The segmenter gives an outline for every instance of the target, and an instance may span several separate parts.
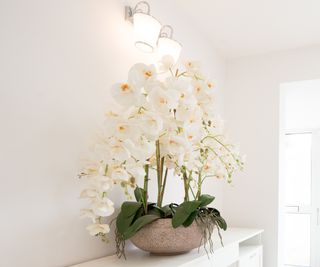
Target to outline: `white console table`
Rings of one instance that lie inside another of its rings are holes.
[[[207,256],[205,251],[202,248],[199,253],[197,249],[185,254],[173,256],[159,256],[151,255],[135,248],[128,249],[126,252],[127,260],[119,259],[114,255],[79,264],[71,266],[74,267],[105,267],[109,266],[116,267],[141,267],[145,266],[160,267],[196,267],[194,266],[209,267],[262,267],[262,248],[261,237],[263,230],[259,229],[231,228],[225,232],[222,232],[224,247],[221,246],[220,241],[217,235],[214,236],[214,254]]]

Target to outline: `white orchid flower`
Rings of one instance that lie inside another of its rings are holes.
[[[210,91],[211,91],[215,89],[215,83],[211,81],[208,81],[207,79],[206,84],[209,92]]]
[[[153,141],[157,139],[161,133],[161,132],[163,128],[163,121],[162,117],[158,114],[154,112],[148,111],[144,111],[136,117],[136,122],[139,126],[144,135],[151,141]]]
[[[216,167],[214,174],[217,179],[226,179],[228,176],[228,174],[225,168],[221,166],[220,165],[217,169]]]
[[[91,219],[94,224],[96,221],[97,216],[94,213],[91,209],[81,209],[80,218],[87,218]]]
[[[141,181],[144,177],[145,176],[145,172],[144,165],[143,164],[147,162],[145,162],[139,163],[141,162],[136,162],[135,160],[131,159],[130,161],[129,159],[126,165],[126,168],[127,172],[135,178],[135,180]]]
[[[197,122],[199,123],[194,123],[190,124],[186,127],[184,129],[185,138],[190,142],[194,144],[197,143],[199,143],[202,138],[203,134],[203,130],[201,126],[201,122]]]
[[[133,138],[134,139],[141,135],[139,126],[132,123],[134,122],[132,120],[131,123],[128,121],[120,121],[116,124],[115,129],[115,133],[114,135],[118,138],[124,140],[129,138]]]
[[[184,155],[184,164],[187,169],[191,171],[197,169],[200,163],[199,160],[199,153],[196,151],[190,151]]]
[[[108,191],[112,188],[113,184],[112,179],[108,177],[104,176],[104,180],[103,178],[100,182],[100,187],[102,191]]]
[[[101,233],[102,234],[106,234],[110,232],[110,228],[108,224],[92,224],[86,227],[86,228],[89,232],[91,236],[95,236]]]
[[[173,76],[175,77],[170,77],[166,79],[164,84],[168,91],[169,90],[176,90],[179,92],[187,93],[191,93],[192,89],[191,91],[190,83],[187,80],[180,78]]]
[[[192,82],[194,96],[201,102],[208,103],[208,101],[207,86],[205,82],[201,80],[196,80]]]
[[[167,145],[166,143],[167,149],[169,154],[174,155],[183,155],[190,144],[188,144],[186,139],[182,136],[172,135],[167,137]]]
[[[123,180],[127,180],[129,177],[129,176],[126,170],[121,166],[114,166],[110,168],[111,176],[111,178],[115,181]]]
[[[103,175],[99,175],[92,177],[90,181],[93,186],[98,190],[98,189],[104,192],[106,192],[110,190],[113,186],[113,182],[111,178],[107,176]],[[109,171],[108,172],[109,174]]]
[[[92,207],[93,213],[97,215],[97,216],[106,217],[107,217],[113,214],[114,212],[115,211],[113,202],[109,199],[108,198],[104,198],[103,201],[98,200],[94,202],[93,203],[91,207]]]
[[[184,106],[180,105],[176,108],[175,112],[175,116],[178,121],[184,122],[186,121],[193,116],[194,109],[193,111],[193,109],[183,105]]]
[[[117,129],[116,128],[117,125],[121,120],[124,121],[123,117],[116,113],[112,112],[109,112],[105,114],[104,128],[103,128],[100,139],[100,143],[104,143],[105,141],[105,139],[109,138],[115,135]]]
[[[130,158],[131,154],[130,152],[123,141],[115,138],[111,139],[109,144],[110,148],[110,150],[109,152],[114,159],[118,161],[122,162]]]
[[[133,142],[130,140],[126,140],[126,145],[130,151],[133,158],[142,162],[144,162],[150,158],[155,152],[155,146],[154,142],[152,142],[148,141],[145,137],[141,136],[139,139],[134,142]]]
[[[164,73],[169,71],[175,64],[175,61],[173,57],[169,55],[166,55],[161,58],[161,59],[158,63],[158,69],[160,73]]]
[[[218,154],[222,151],[218,150],[221,148],[221,144],[218,142],[213,138],[205,136],[203,139],[202,144],[206,147],[210,147],[210,151],[212,152],[209,153],[213,153],[212,151],[216,151],[214,152]]]
[[[193,76],[196,75],[197,77],[201,77],[202,76],[200,72],[201,70],[201,65],[199,61],[186,61],[185,60],[184,65],[188,74]]]
[[[81,192],[80,194],[80,198],[96,198],[99,194],[99,192],[95,189],[93,189],[89,188],[91,189],[86,189]]]
[[[167,113],[172,109],[176,108],[178,104],[179,96],[179,92],[175,90],[164,90],[160,88],[153,88],[148,96],[150,103],[153,108],[155,112],[166,113]]]
[[[105,167],[102,163],[98,161],[93,161],[91,160],[87,162],[87,164],[86,168],[83,169],[80,175],[83,176],[87,176],[89,178],[97,175],[102,174]]]
[[[138,91],[132,84],[128,83],[116,83],[118,84],[114,84],[111,88],[111,94],[115,101],[119,104],[126,107],[133,105],[135,103],[139,93]]]
[[[171,157],[167,156],[165,158],[165,166],[169,169],[175,169],[176,167],[176,163],[174,157],[170,156]]]
[[[180,91],[180,96],[179,101],[180,105],[187,107],[191,109],[195,108],[197,106],[198,102],[196,98],[193,94],[193,93],[182,91],[181,93]]]
[[[173,116],[163,116],[164,125],[163,130],[161,134],[161,136],[166,135],[170,135],[177,134],[178,130],[179,132],[179,127],[183,126],[181,125],[183,124],[179,121]]]
[[[150,93],[153,89],[158,88],[166,89],[164,88],[164,84],[158,80],[152,80],[148,82],[144,85],[144,93],[143,95],[145,96]]]
[[[155,66],[153,65],[146,65],[142,63],[136,63],[129,71],[128,78],[129,82],[138,88],[144,87],[148,82],[151,82],[156,79],[157,75]]]
[[[206,125],[206,129],[209,131],[208,135],[215,136],[223,136],[227,135],[225,133],[224,122],[220,118],[216,116],[212,116],[211,118],[206,118],[206,116],[204,113],[203,117],[203,121],[204,121]]]
[[[196,107],[193,111],[188,118],[185,119],[184,124],[185,127],[190,127],[192,125],[197,125],[197,127],[202,127],[202,119],[203,113],[201,109],[202,108]]]
[[[99,143],[104,143],[106,138],[107,139],[111,137],[116,137],[119,139],[124,140],[128,138],[133,138],[141,135],[139,131],[139,125],[132,119],[130,118],[134,115],[135,109],[129,109],[125,114],[119,115],[114,113],[110,113],[106,114],[105,126],[104,129],[103,134],[105,138],[102,138],[102,142]]]
[[[210,161],[208,160],[204,165],[203,163],[202,169],[202,173],[208,175],[213,175],[215,173],[216,169],[216,165],[214,160],[210,160]]]
[[[199,108],[200,106],[203,111],[204,115],[204,117],[207,121],[208,120],[214,116],[215,113],[216,115],[216,108],[214,104],[215,102],[214,96],[213,94],[211,95],[207,94],[206,97],[198,101]]]

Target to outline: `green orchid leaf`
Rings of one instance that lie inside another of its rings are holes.
[[[117,217],[116,222],[116,226],[119,233],[124,234],[124,233],[132,223],[133,222],[135,218],[137,213],[143,209],[142,203],[134,202],[124,202],[121,207],[121,210]]]
[[[224,230],[225,232],[227,229],[227,224],[225,220],[220,216],[216,218],[216,220],[218,227]]]
[[[134,191],[134,194],[137,202],[147,203],[146,202],[146,191],[143,189],[139,187],[136,187]]]
[[[217,209],[211,208],[210,208],[211,219],[213,223],[217,225],[220,229],[227,230],[227,224],[223,217],[221,216],[219,211]]]
[[[213,208],[210,208],[211,213],[213,214],[217,217],[221,217],[220,213],[217,209]]]
[[[143,207],[140,207],[134,216],[133,220],[131,221],[133,222],[144,215],[145,211]]]
[[[179,205],[174,203],[171,203],[169,206],[171,210],[173,217],[176,212],[177,207],[179,207]]]
[[[125,203],[124,201],[121,207],[121,211],[120,214],[123,214],[124,217],[129,217],[135,214],[137,211],[142,205],[142,203],[137,202],[133,202],[127,201]]]
[[[185,222],[183,224],[184,227],[187,227],[191,225],[194,221],[197,216],[198,212],[198,210],[197,210],[193,212],[192,212]]]
[[[160,218],[159,216],[155,215],[146,215],[139,218],[124,232],[123,237],[126,240],[130,238],[136,234],[141,228],[150,223]]]
[[[204,207],[208,205],[214,201],[215,197],[207,194],[204,194],[200,196],[198,200],[201,202],[200,207]]]
[[[124,217],[123,214],[119,214],[117,217],[116,222],[117,231],[121,234],[125,234],[124,233],[126,230],[131,224],[134,218],[134,216],[130,217]]]
[[[156,215],[160,217],[164,217],[165,214],[163,210],[157,206],[156,205],[152,205],[149,209],[148,207],[148,214],[151,214]]]
[[[176,211],[172,219],[172,225],[175,229],[176,228],[180,226],[188,219],[191,214],[192,213],[197,210],[201,203],[200,201],[186,201],[176,208]]]
[[[170,206],[171,205],[168,205],[164,206],[161,208],[163,212],[164,215],[162,216],[165,218],[169,218],[173,216],[173,212]]]
[[[150,202],[148,202],[148,209],[153,207],[156,206],[156,203]]]

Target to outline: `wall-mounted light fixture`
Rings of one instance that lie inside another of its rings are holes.
[[[176,63],[179,57],[182,47],[180,43],[173,39],[173,29],[171,26],[167,25],[162,26],[160,22],[154,17],[150,13],[150,5],[146,1],[142,1],[138,2],[134,8],[127,6],[125,8],[125,16],[126,20],[132,22],[134,26],[135,44],[136,47],[145,52],[151,53],[156,51],[156,47],[158,51],[157,51],[160,57],[167,55],[172,56]]]
[[[146,1],[142,1],[136,4],[134,9],[127,6],[125,9],[126,19],[133,22],[134,27],[135,43],[136,47],[140,49],[145,52],[150,52],[148,53],[154,52],[160,32],[161,28],[161,23],[157,19],[150,15],[150,6]]]
[[[159,55],[162,59],[163,56],[169,55],[173,57],[174,61],[176,63],[181,53],[182,45],[171,37],[173,37],[173,28],[169,25],[164,25],[161,29],[161,31],[158,40],[158,51]],[[167,31],[168,29],[169,33]]]

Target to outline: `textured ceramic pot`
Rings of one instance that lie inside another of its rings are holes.
[[[195,221],[191,226],[187,227],[182,226],[177,228],[173,228],[172,225],[171,219],[158,219],[150,224],[145,226],[141,229],[130,239],[135,246],[142,250],[149,252],[153,254],[170,255],[180,254],[185,253],[193,249],[197,248],[201,245],[202,237],[202,232],[200,228]]]

